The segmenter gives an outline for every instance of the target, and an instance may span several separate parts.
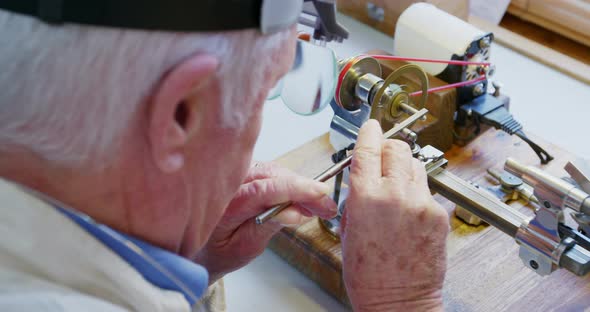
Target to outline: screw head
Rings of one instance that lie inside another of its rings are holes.
[[[489,66],[487,70],[487,75],[489,76],[493,76],[495,74],[496,66],[493,64]]]
[[[509,189],[514,189],[523,184],[523,181],[519,178],[512,175],[507,172],[503,172],[501,176],[500,177],[500,181],[501,185]]]
[[[480,39],[479,43],[479,47],[482,49],[488,48],[490,45],[490,39],[487,37],[483,37],[485,38]]]
[[[480,83],[475,86],[474,85],[473,92],[472,90],[474,96],[478,96],[482,95],[485,91],[484,89],[484,85],[481,83]]]
[[[529,263],[530,267],[535,270],[537,270],[539,268],[539,264],[536,261],[532,260]]]

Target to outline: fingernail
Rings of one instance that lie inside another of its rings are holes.
[[[317,212],[318,211],[317,206],[311,206],[310,204],[306,203],[300,203],[300,205],[306,209],[308,211],[316,211],[318,217],[322,218],[323,219],[331,219],[335,217],[338,213],[338,209],[336,205],[330,197],[326,197],[326,203],[322,205],[322,209]]]
[[[332,207],[329,207],[329,211],[327,211],[326,216],[331,219],[332,218],[333,218],[338,214],[338,210],[336,206]]]
[[[282,228],[284,227],[293,228],[300,226],[298,225],[300,224],[283,223],[279,220],[276,220],[276,217],[267,222],[267,224],[274,226],[278,226]]]
[[[298,225],[299,223],[293,221],[288,218],[281,218],[280,216],[276,216],[278,217],[275,217],[277,223],[284,227],[293,227]]]
[[[279,223],[281,226],[286,227],[295,227],[300,225],[301,221],[301,215],[294,211],[288,210],[286,210],[277,215],[273,220],[275,222]]]
[[[333,213],[329,219],[335,218],[338,214],[338,210],[337,209],[333,211]]]
[[[298,223],[282,222],[282,220],[276,220],[281,218],[277,217],[275,217],[267,221],[266,223],[267,225],[274,226],[278,226],[282,228],[286,227],[291,228],[295,228],[299,226],[299,224]]]
[[[328,184],[321,182],[317,182],[316,184],[319,192],[326,195],[330,195],[332,191],[330,186]]]
[[[338,212],[336,211],[331,211],[331,213],[329,214],[327,214],[322,218],[327,220],[335,218],[338,214]]]

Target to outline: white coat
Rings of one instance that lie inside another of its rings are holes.
[[[209,293],[192,307],[182,293],[161,288],[149,282],[130,264],[46,201],[20,186],[0,179],[0,311],[93,311],[110,312],[133,311],[192,311],[225,310],[222,290],[210,288]]]

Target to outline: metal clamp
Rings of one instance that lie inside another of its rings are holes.
[[[565,250],[566,245],[562,245],[558,229],[558,224],[563,222],[563,214],[560,210],[548,208],[543,208],[538,210],[535,217],[527,223],[523,223],[516,234],[515,239],[521,247],[519,254],[524,264],[543,276],[551,273],[557,269],[562,255]]]
[[[499,185],[489,189],[494,193],[504,202],[521,199],[525,201],[525,203],[532,202],[538,204],[539,202],[537,198],[534,194],[534,191],[532,187],[523,182],[523,180],[505,171],[501,172],[491,168],[487,170],[488,174],[499,182]]]
[[[559,267],[563,267],[578,275],[585,275],[590,269],[590,260],[589,239],[582,234],[570,228],[565,225],[564,210],[569,209],[575,210],[574,219],[582,229],[588,229],[588,224],[590,208],[590,195],[583,190],[565,180],[554,177],[535,167],[523,165],[510,158],[505,162],[505,169],[528,184],[534,187],[534,193],[538,200],[539,205],[535,211],[535,217],[527,223],[523,223],[516,234],[515,239],[521,246],[519,254],[524,263],[541,275],[548,275]],[[572,163],[567,163],[566,169],[579,184],[588,184],[587,176]]]

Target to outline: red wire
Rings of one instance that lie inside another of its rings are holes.
[[[474,65],[489,66],[492,64],[489,62],[473,62],[469,61],[447,60],[441,60],[431,59],[419,58],[405,57],[385,55],[367,55],[375,59],[386,60],[411,61],[417,62],[434,63],[441,63],[455,65]]]
[[[478,78],[461,82],[446,85],[437,87],[431,88],[427,90],[427,94],[428,94],[445,90],[459,87],[467,85],[487,79],[485,75],[483,75]],[[416,91],[409,94],[410,96],[414,96],[421,95],[423,91]]]

